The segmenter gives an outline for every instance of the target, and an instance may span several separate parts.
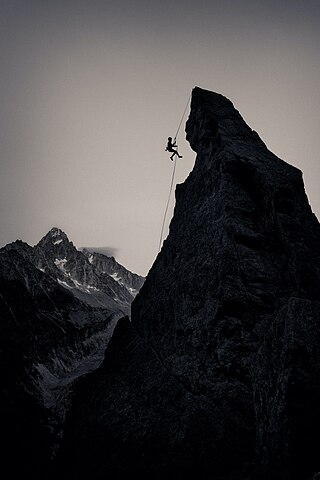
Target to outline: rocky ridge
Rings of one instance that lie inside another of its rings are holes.
[[[129,271],[113,258],[99,253],[91,252],[85,249],[78,250],[61,229],[54,227],[33,247],[20,240],[7,245],[1,250],[9,252],[15,250],[34,265],[38,269],[56,279],[61,286],[70,290],[73,295],[92,307],[106,307],[112,310],[120,311],[124,314],[130,314],[131,302],[143,284],[144,278]]]

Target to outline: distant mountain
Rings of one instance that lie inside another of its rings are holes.
[[[52,228],[33,249],[26,243],[19,241],[7,245],[3,250],[10,251],[15,250],[30,261],[37,269],[57,280],[60,285],[68,290],[77,298],[94,307],[106,307],[112,310],[120,311],[124,314],[130,314],[131,303],[144,282],[144,278],[127,270],[112,257],[108,257],[100,253],[94,253],[84,249],[82,251],[78,250],[63,231],[57,228]]]
[[[113,258],[104,255],[78,250],[63,231],[57,228],[53,228],[33,248],[20,239],[0,249],[0,373],[2,389],[0,404],[0,419],[6,444],[2,452],[2,462],[18,473],[22,470],[35,478],[47,478],[43,473],[47,470],[62,435],[65,414],[70,406],[74,382],[80,377],[97,368],[103,360],[105,349],[119,318],[130,313],[131,302],[144,282],[144,278],[130,272]],[[18,464],[13,460],[17,457],[22,461]]]

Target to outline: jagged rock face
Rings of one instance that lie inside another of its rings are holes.
[[[136,274],[131,272],[125,268],[116,261],[114,257],[109,257],[105,255],[95,252],[91,252],[85,249],[83,251],[86,255],[96,271],[100,277],[106,275],[110,276],[117,282],[122,286],[124,286],[130,295],[129,299],[131,304],[133,296],[134,298],[141,288],[144,282],[144,278]]]
[[[90,262],[96,258],[94,254],[89,260],[85,253],[78,251],[61,230],[53,228],[34,248],[19,240],[0,249],[0,375],[1,381],[0,418],[4,443],[0,457],[2,467],[7,466],[11,475],[20,477],[24,475],[43,480],[47,478],[62,435],[66,410],[70,407],[74,383],[82,376],[97,368],[103,360],[106,347],[118,319],[128,312],[135,292],[130,292],[125,280],[121,284],[112,277],[119,268],[117,279],[122,279],[121,273],[127,271],[113,259],[113,270],[96,271]],[[143,283],[143,278],[136,276]]]
[[[306,197],[301,172],[272,154],[257,134],[249,128],[231,102],[221,95],[195,88],[192,95],[191,112],[186,126],[187,138],[197,155],[194,169],[185,182],[176,188],[176,204],[169,235],[132,307],[132,320],[120,320],[109,344],[104,364],[81,383],[68,419],[64,441],[59,458],[59,472],[69,479],[131,478],[135,473],[139,478],[170,479],[194,478],[223,480],[246,479],[308,479],[320,470],[317,440],[320,424],[320,312],[319,295],[320,273],[320,228]]]
[[[106,307],[111,310],[122,311],[123,315],[130,314],[131,304],[133,299],[143,284],[144,278],[130,272],[112,257],[85,250],[81,251],[77,249],[61,229],[53,228],[35,247],[33,251],[33,260],[37,267],[55,277],[62,286],[72,290],[73,295],[90,305],[96,307]],[[136,288],[131,287],[134,283]]]

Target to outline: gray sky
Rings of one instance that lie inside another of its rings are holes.
[[[197,86],[221,93],[230,99],[249,125],[258,132],[271,151],[303,171],[306,191],[314,213],[320,218],[319,167],[320,136],[319,131],[320,103],[320,2],[309,0],[199,0],[195,1],[75,0],[0,0],[0,47],[1,65],[0,88],[0,196],[1,246],[19,238],[33,245],[53,226],[61,227],[78,248],[85,246],[115,249],[117,259],[130,270],[145,276],[157,255],[164,212],[169,190],[173,165],[165,148],[167,136],[174,136],[192,88]],[[177,165],[176,181],[181,184],[192,169],[195,156],[185,139],[183,123],[178,139],[179,149],[183,157]],[[170,220],[174,204],[173,195],[168,214]],[[168,233],[168,220],[164,237]]]

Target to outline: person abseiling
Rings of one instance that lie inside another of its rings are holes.
[[[166,151],[172,152],[171,159],[172,160],[173,160],[175,155],[176,155],[180,158],[182,158],[182,155],[179,155],[178,151],[174,148],[177,148],[175,141],[172,143],[172,137],[168,137],[168,141],[166,149]]]

